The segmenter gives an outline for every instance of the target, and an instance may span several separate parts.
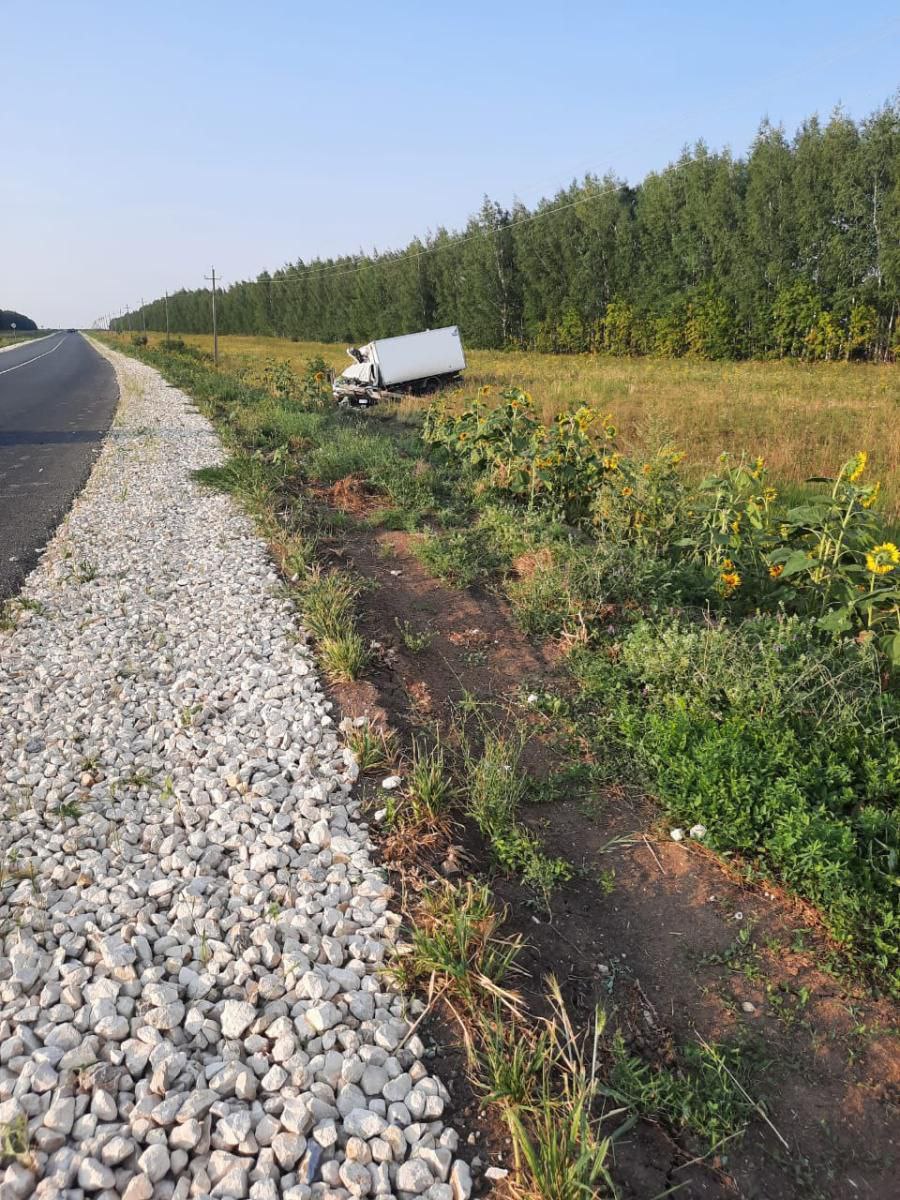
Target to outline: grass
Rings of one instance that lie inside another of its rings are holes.
[[[407,620],[394,619],[404,646],[412,653],[420,653],[428,648],[433,640],[433,632],[426,630],[418,630]]]
[[[359,590],[347,575],[334,571],[325,573],[315,568],[300,586],[300,605],[306,627],[320,641],[341,639],[352,631],[355,612],[355,601]]]
[[[356,757],[361,773],[375,771],[389,768],[395,760],[399,751],[398,740],[395,731],[378,727],[367,721],[361,725],[352,725],[345,733],[345,741]]]
[[[360,678],[369,664],[371,656],[363,640],[354,629],[343,634],[323,638],[318,647],[320,660],[325,671],[329,678],[337,682],[351,682]]]
[[[409,953],[396,959],[391,969],[395,978],[408,990],[435,977],[451,1002],[455,1000],[467,1014],[480,1012],[485,1003],[499,1001],[510,1011],[518,1011],[518,996],[505,986],[522,946],[521,938],[504,938],[500,933],[505,914],[496,908],[488,887],[469,882],[459,888],[448,883],[428,890],[421,897]]]
[[[763,454],[777,486],[801,487],[806,478],[827,473],[862,448],[869,448],[873,471],[884,483],[883,511],[891,523],[900,524],[900,367],[894,364],[832,363],[806,364],[790,361],[717,363],[688,359],[625,358],[470,350],[464,387],[449,394],[450,406],[462,407],[464,400],[482,385],[497,390],[517,384],[532,394],[545,421],[575,400],[595,405],[612,414],[626,452],[639,453],[668,439],[688,450],[699,467],[713,465],[721,452]],[[350,363],[343,346],[271,338],[228,336],[219,338],[221,367],[261,378],[266,358],[287,359],[298,369],[310,357],[319,355],[339,371]],[[418,412],[427,401],[411,400],[399,406],[402,418]],[[187,343],[211,350],[210,336],[182,335]],[[150,335],[151,343],[163,340],[159,335]]]
[[[435,818],[447,808],[452,795],[453,789],[443,750],[440,744],[430,748],[422,739],[413,738],[406,790],[413,812],[414,819]]]
[[[0,349],[46,336],[46,331],[18,331],[12,332],[4,330],[0,334]]]
[[[572,877],[572,869],[566,861],[544,854],[539,838],[521,822],[517,812],[529,793],[530,779],[519,767],[524,741],[488,732],[479,751],[474,751],[468,743],[464,745],[466,811],[485,838],[494,857],[504,869],[514,872],[532,889],[546,908],[549,903],[549,895],[557,884]]]
[[[19,596],[0,602],[0,631],[8,632],[14,629],[18,623],[17,616],[27,611],[32,612],[39,616],[47,616],[47,609],[41,602],[24,596]]]
[[[26,1116],[23,1114],[12,1122],[0,1124],[0,1164],[4,1165],[12,1161],[22,1162],[28,1164],[31,1157],[31,1150]]]
[[[752,1116],[760,1110],[747,1091],[751,1075],[752,1052],[739,1045],[714,1045],[704,1042],[688,1042],[672,1067],[650,1064],[629,1053],[621,1036],[617,1035],[612,1044],[613,1066],[607,1091],[617,1101],[647,1117],[661,1119],[675,1131],[690,1130],[711,1146],[719,1145],[743,1132]]]

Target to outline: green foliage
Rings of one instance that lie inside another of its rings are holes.
[[[11,310],[0,309],[0,331],[10,330],[14,324],[16,327],[16,333],[37,331],[38,327],[34,320],[18,312]]]
[[[352,724],[346,731],[344,736],[347,744],[356,757],[361,773],[389,768],[398,754],[398,741],[396,733],[392,730],[378,727],[367,721],[361,725]]]
[[[878,661],[872,647],[852,642],[828,643],[810,620],[758,617],[734,626],[667,621],[637,624],[622,640],[614,663],[596,654],[585,654],[574,664],[597,711],[597,737],[604,738],[611,723],[631,747],[675,822],[706,825],[708,844],[723,852],[735,851],[771,872],[821,909],[835,937],[861,954],[897,987],[900,917],[896,905],[900,856],[900,823],[895,800],[900,784],[900,701],[882,691]]]
[[[470,1010],[478,1010],[486,1002],[504,998],[501,989],[513,969],[521,947],[520,938],[503,938],[498,932],[506,914],[495,909],[489,889],[469,883],[458,889],[448,884],[431,889],[423,894],[417,922],[412,932],[412,953],[394,961],[391,972],[406,988],[417,982],[427,982],[433,974]]]
[[[747,1056],[740,1046],[688,1043],[681,1052],[678,1063],[672,1067],[653,1066],[629,1054],[619,1033],[612,1043],[613,1065],[607,1090],[616,1101],[627,1105],[646,1117],[661,1118],[675,1131],[690,1130],[712,1147],[744,1130],[755,1109],[744,1088],[749,1081]]]
[[[359,679],[363,674],[370,660],[370,655],[363,640],[354,629],[336,636],[325,637],[319,644],[319,656],[325,671],[331,679],[340,682],[349,682]]]
[[[575,524],[589,520],[591,499],[605,472],[615,469],[610,456],[597,447],[596,436],[611,441],[615,432],[607,422],[602,428],[598,413],[586,407],[559,414],[548,427],[540,424],[530,394],[514,387],[502,393],[503,403],[489,409],[477,400],[458,417],[437,406],[430,409],[422,434],[427,443],[438,446],[487,474],[492,488],[527,503],[531,509],[538,503],[566,522]]]
[[[501,866],[519,875],[528,886],[532,887],[545,904],[553,887],[571,877],[572,869],[565,861],[548,857],[542,850],[539,838],[524,826],[518,818],[518,810],[529,789],[529,779],[519,768],[521,746],[494,734],[488,734],[481,752],[476,754],[467,746],[465,751],[467,811],[489,843],[492,852]]]
[[[676,591],[683,591],[685,567],[706,573],[706,601],[745,612],[755,607],[814,614],[828,633],[861,631],[875,638],[888,660],[900,665],[900,548],[885,539],[874,508],[880,485],[861,482],[868,456],[863,451],[841,467],[835,479],[810,481],[831,486],[799,506],[785,508],[767,482],[764,460],[733,462],[723,454],[718,472],[693,485],[678,471],[683,455],[667,445],[642,463],[617,451],[614,426],[588,407],[562,413],[547,427],[537,420],[530,397],[518,388],[502,393],[503,403],[489,410],[478,400],[455,416],[436,404],[427,414],[422,437],[440,453],[467,465],[492,493],[552,520],[590,529],[598,540],[600,559],[614,546],[627,545],[672,572]],[[423,559],[442,577],[465,587],[490,567],[489,548],[485,543],[482,524],[433,539],[422,548]],[[572,576],[555,563],[552,578],[512,586],[512,596],[527,630],[548,633],[561,627],[561,614],[572,611]],[[551,603],[545,610],[538,607],[545,596]],[[561,585],[554,602],[551,587]]]
[[[300,603],[305,625],[315,637],[321,640],[340,637],[352,628],[355,615],[355,601],[358,594],[358,586],[345,574],[337,571],[325,572],[315,569],[300,585]]]
[[[489,531],[476,525],[471,527],[427,534],[413,548],[415,554],[434,575],[458,588],[470,587],[479,582],[484,582],[501,567],[503,560],[497,551]]]

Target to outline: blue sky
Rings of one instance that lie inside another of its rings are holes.
[[[900,13],[895,0],[872,0],[849,9],[845,0],[760,0],[750,5],[723,3],[490,2],[317,4],[283,0],[157,0],[151,5],[1,0],[0,73],[7,112],[0,126],[0,306],[18,308],[46,325],[81,324],[181,286],[198,286],[211,264],[229,281],[302,257],[397,245],[438,226],[462,225],[486,192],[502,202],[533,201],[586,172],[613,170],[633,182],[674,158],[683,144],[701,138],[743,153],[764,114],[791,131],[805,116],[841,105],[857,119],[882,104],[900,85]]]

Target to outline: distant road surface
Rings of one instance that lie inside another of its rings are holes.
[[[14,595],[77,493],[85,482],[117,406],[118,390],[113,367],[95,351],[79,333],[62,333],[33,342],[26,342],[0,354],[0,601]]]

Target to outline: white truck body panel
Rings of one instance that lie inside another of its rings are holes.
[[[360,379],[365,375],[356,368],[366,363],[375,363],[378,369],[378,384],[386,388],[407,382],[456,373],[466,368],[466,360],[458,330],[456,326],[376,340],[358,349],[358,353],[363,362],[347,369],[342,377]]]
[[[377,363],[382,386],[389,387],[400,383],[458,372],[466,368],[466,361],[457,326],[378,340],[370,344],[373,354],[373,360]]]

